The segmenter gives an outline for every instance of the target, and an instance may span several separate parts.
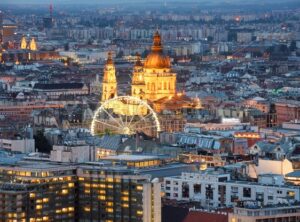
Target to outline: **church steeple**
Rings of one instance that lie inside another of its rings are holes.
[[[20,48],[23,49],[27,49],[27,42],[25,37],[24,35],[21,39]]]
[[[141,58],[139,54],[136,55],[137,59],[137,60],[134,67],[132,79],[132,87],[131,92],[132,96],[139,97],[140,99],[144,99],[145,89],[145,82],[144,78],[143,65],[141,61]]]
[[[161,37],[158,31],[158,30],[154,33],[153,40],[152,51],[155,52],[162,52],[163,50],[162,42],[161,41]]]
[[[29,49],[33,51],[36,51],[37,49],[37,47],[36,42],[34,38],[32,38],[29,45]]]
[[[117,96],[117,89],[116,72],[114,63],[112,57],[112,53],[110,52],[109,51],[108,56],[104,69],[104,72],[102,86],[102,96],[101,101],[103,102],[109,99],[113,98]]]

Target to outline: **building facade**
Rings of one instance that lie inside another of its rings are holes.
[[[104,167],[94,163],[76,165],[51,162],[27,161],[23,161],[12,165],[0,165],[0,221],[36,222],[41,221],[88,222],[92,221],[105,222],[125,221],[130,222],[161,222],[161,186],[157,178],[152,180],[150,175],[137,175],[132,171],[125,168],[117,167]]]
[[[165,177],[164,182],[165,195],[167,199],[187,201],[198,201],[202,206],[221,207],[233,207],[237,201],[256,200],[264,205],[275,204],[286,201],[300,201],[299,191],[299,187],[286,185],[282,176],[280,175],[264,175],[259,177],[258,182],[252,182],[245,180],[232,180],[230,173],[221,173],[217,171],[212,171],[208,170],[208,171],[193,173],[182,173],[182,175],[178,177]]]

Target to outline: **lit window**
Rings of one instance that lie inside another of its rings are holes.
[[[106,208],[106,212],[111,213],[113,213],[113,208]]]
[[[73,212],[74,211],[74,207],[70,207],[68,208],[69,212]]]
[[[36,194],[35,196],[35,193],[30,193],[30,198],[35,198]]]
[[[129,198],[126,196],[125,196],[121,198],[123,199],[121,200],[125,201],[129,201]]]
[[[123,206],[121,207],[127,208],[130,206],[126,203],[121,205]]]
[[[143,190],[143,186],[139,185],[141,186],[137,186],[136,189],[140,191]]]
[[[129,195],[129,192],[127,191],[123,191],[122,194],[125,195]]]
[[[105,181],[109,182],[113,182],[113,178],[109,178],[111,177],[105,179],[107,180]]]
[[[63,189],[62,192],[63,196],[64,195],[68,194],[68,190],[67,189]]]
[[[142,215],[143,213],[143,211],[138,210],[137,213],[137,215]]]
[[[68,183],[68,187],[71,188],[75,187],[74,186],[74,183]]]
[[[113,205],[113,202],[106,202],[106,205],[110,207],[114,206]]]
[[[36,209],[38,210],[42,209],[42,205],[36,205]]]
[[[107,198],[103,195],[101,195],[97,197],[99,198],[97,199],[101,200],[105,200]]]
[[[91,211],[90,207],[84,207],[84,211],[89,212]]]

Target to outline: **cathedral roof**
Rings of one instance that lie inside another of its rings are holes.
[[[161,69],[166,68],[170,68],[170,61],[169,57],[163,54],[163,47],[161,42],[161,38],[160,34],[156,31],[153,38],[153,44],[151,53],[148,55],[144,64],[144,67],[147,68],[156,68]]]

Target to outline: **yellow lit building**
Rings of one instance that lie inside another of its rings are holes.
[[[32,38],[29,44],[29,49],[32,51],[36,51],[37,50],[37,46],[36,43],[35,38]]]
[[[113,54],[109,53],[107,61],[104,68],[104,73],[102,87],[102,97],[101,101],[103,102],[109,99],[113,98],[117,96],[117,88],[116,71],[114,63],[112,59],[112,55]]]
[[[20,48],[23,49],[27,49],[27,42],[25,37],[24,35],[21,39]]]
[[[133,70],[131,88],[131,96],[146,101],[147,105],[149,104],[154,111],[159,114],[158,118],[163,131],[182,131],[185,121],[183,114],[184,110],[197,109],[201,109],[201,103],[199,99],[189,97],[182,93],[176,93],[176,74],[172,71],[170,59],[163,51],[163,47],[160,35],[157,30],[153,37],[153,44],[150,52],[143,64],[139,56],[134,66]],[[117,88],[116,69],[110,52],[104,69],[102,88],[102,94],[101,101],[105,109],[120,116],[144,116],[148,114],[144,106],[137,103],[128,103],[117,100],[110,101],[108,106],[108,104],[104,102],[117,96]],[[103,132],[108,126],[106,125],[115,125],[112,121],[105,124],[94,124],[98,127],[96,131]],[[166,116],[163,112],[165,110],[171,110],[171,115]],[[146,134],[154,136],[157,132],[147,132]],[[134,130],[128,130],[128,132],[137,132]],[[126,134],[126,130],[123,132]]]
[[[176,73],[171,72],[171,65],[170,58],[163,53],[163,47],[158,30],[154,35],[153,40],[153,44],[151,53],[147,57],[143,66],[139,60],[135,65],[133,74],[132,89],[132,96],[134,96],[151,101],[154,101],[166,97],[172,97],[176,95]]]

